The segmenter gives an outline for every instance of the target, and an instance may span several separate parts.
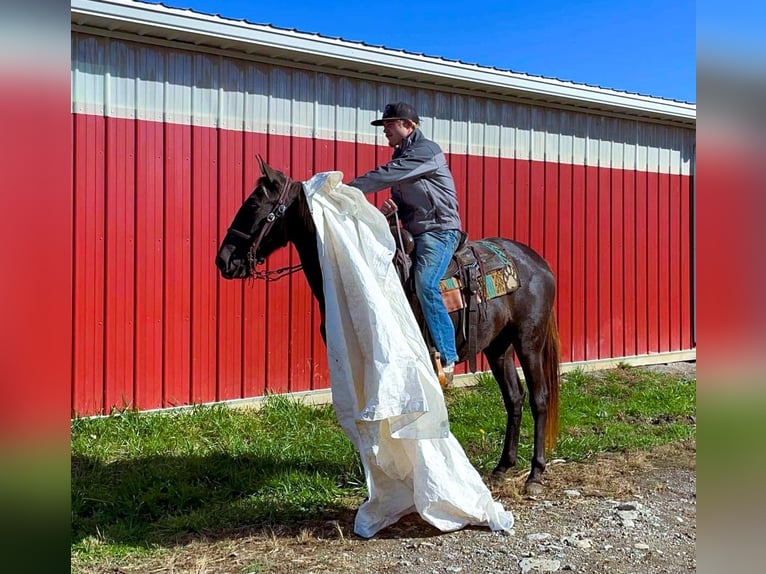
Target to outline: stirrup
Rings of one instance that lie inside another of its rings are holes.
[[[445,380],[445,384],[444,382],[443,388],[450,388],[453,386],[454,372],[455,365],[453,362],[450,369],[443,369]]]

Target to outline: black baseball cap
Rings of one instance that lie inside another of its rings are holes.
[[[390,120],[405,119],[412,121],[416,124],[420,123],[419,117],[414,107],[404,102],[399,102],[397,103],[391,103],[386,105],[381,119],[378,119],[371,122],[371,125],[375,126],[379,126],[383,125],[384,121]]]

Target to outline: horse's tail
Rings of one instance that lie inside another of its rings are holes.
[[[559,422],[559,387],[560,347],[559,336],[555,312],[552,308],[549,318],[547,328],[547,334],[544,346],[542,359],[544,376],[547,386],[548,393],[546,426],[545,431],[545,447],[547,451],[556,447]]]

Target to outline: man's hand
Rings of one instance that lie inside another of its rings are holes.
[[[384,216],[388,217],[396,211],[397,211],[397,206],[394,201],[390,198],[386,199],[379,209]]]

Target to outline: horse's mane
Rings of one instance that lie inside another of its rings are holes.
[[[304,223],[308,232],[316,234],[316,229],[313,218],[308,203],[302,183],[298,182],[294,182],[301,185],[297,193],[295,200],[297,203],[296,210],[297,215]]]

